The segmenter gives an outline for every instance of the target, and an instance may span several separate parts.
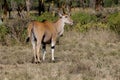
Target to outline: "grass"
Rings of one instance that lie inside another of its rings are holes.
[[[57,45],[55,51],[55,55],[56,63],[52,63],[51,61],[50,46],[47,46],[47,50],[46,61],[41,63],[42,64],[35,64],[31,63],[33,58],[32,47],[31,45],[22,44],[13,45],[17,43],[11,39],[11,36],[5,36],[7,31],[4,26],[2,27],[1,28],[1,35],[4,37],[1,37],[2,41],[0,42],[4,43],[7,40],[8,45],[4,46],[0,43],[0,80],[120,80],[120,44],[119,39],[120,39],[117,33],[117,32],[109,30],[109,26],[110,25],[106,24],[110,22],[111,27],[118,31],[119,31],[119,27],[118,22],[120,21],[116,18],[119,17],[119,13],[115,14],[111,14],[111,16],[108,16],[108,22],[106,23],[99,21],[97,17],[96,16],[92,14],[82,13],[76,13],[76,12],[72,15],[72,19],[75,21],[75,25],[73,27],[65,26],[65,31],[64,36],[60,38],[60,45]],[[37,17],[33,16],[32,18],[36,20],[41,21],[44,19],[48,19],[50,21],[54,21],[56,18],[47,13],[46,13],[41,16]],[[18,36],[18,33],[16,36],[20,37],[21,36],[22,41],[24,41],[26,35],[24,35],[25,33],[23,35]],[[27,20],[22,22],[23,23],[24,22],[24,24],[18,26],[25,26]],[[14,42],[12,46],[10,43],[10,41]],[[18,28],[17,32],[21,32],[19,30]],[[14,24],[16,28],[16,24],[19,25],[16,23]],[[22,23],[21,22],[18,23],[21,24]],[[116,25],[114,28],[114,24]]]
[[[52,63],[51,60],[50,48],[51,47],[47,46],[47,50],[46,61],[41,63],[42,64],[33,64],[31,63],[33,54],[32,53],[31,47],[30,45],[26,45],[22,46],[23,45],[15,46],[0,46],[0,80],[120,80],[120,44],[118,36],[113,32],[108,30],[102,30],[104,29],[96,30],[92,29],[85,33],[80,33],[73,31],[69,31],[64,33],[64,35],[60,40],[60,45],[57,45],[55,51],[55,55],[56,63]]]

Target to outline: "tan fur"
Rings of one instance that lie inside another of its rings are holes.
[[[66,23],[71,24],[73,24],[73,22],[68,16],[68,18],[67,20],[65,16],[66,15],[61,16],[64,17],[60,19],[54,23],[52,22],[46,21],[42,22],[34,21],[30,22],[27,29],[28,33],[28,37],[32,39],[31,40],[33,47],[34,56],[35,62],[41,62],[40,60],[40,56],[39,52],[41,45],[42,47],[43,42],[44,44],[51,43],[51,46],[54,47],[56,43],[56,39],[60,36],[59,35],[63,34],[64,28],[65,23],[68,22]],[[53,58],[52,56],[52,60],[54,60],[54,52],[52,52]],[[36,38],[37,42],[35,43],[34,39]],[[66,20],[66,22],[65,22],[65,18]]]

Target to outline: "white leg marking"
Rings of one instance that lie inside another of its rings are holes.
[[[52,61],[56,60],[54,58],[54,49],[51,49],[52,55]]]
[[[52,42],[51,47],[52,59],[52,61],[56,60],[54,58],[54,50],[55,44],[56,43]]]
[[[43,62],[45,60],[46,50],[43,50]]]

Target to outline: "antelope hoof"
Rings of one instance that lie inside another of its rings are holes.
[[[63,37],[63,33],[62,35],[59,36],[62,37]]]
[[[37,65],[37,60],[32,60],[32,63],[36,63]]]
[[[55,63],[55,60],[52,60],[53,63]]]
[[[36,59],[32,62],[36,64],[40,63],[40,61],[37,61]]]
[[[33,62],[36,64],[39,62],[35,61]]]
[[[40,59],[37,63],[41,63]]]
[[[42,60],[42,62],[45,62],[45,60]]]

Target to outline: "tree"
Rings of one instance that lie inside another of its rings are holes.
[[[94,8],[95,8],[95,0],[88,0],[90,1],[89,6],[89,7]]]
[[[4,1],[2,6],[3,14],[3,20],[7,18],[7,12],[9,8],[8,5],[7,0],[2,0]]]
[[[23,9],[24,11],[25,7],[21,2],[19,5],[18,3],[18,8],[17,9],[19,17],[24,18],[25,16],[23,13]]]
[[[99,11],[102,7],[103,5],[103,0],[95,0],[95,10]]]
[[[117,4],[119,3],[119,0],[114,0],[114,3]]]
[[[41,15],[42,12],[45,12],[44,0],[38,0],[39,4],[38,11],[39,11],[39,15]]]

